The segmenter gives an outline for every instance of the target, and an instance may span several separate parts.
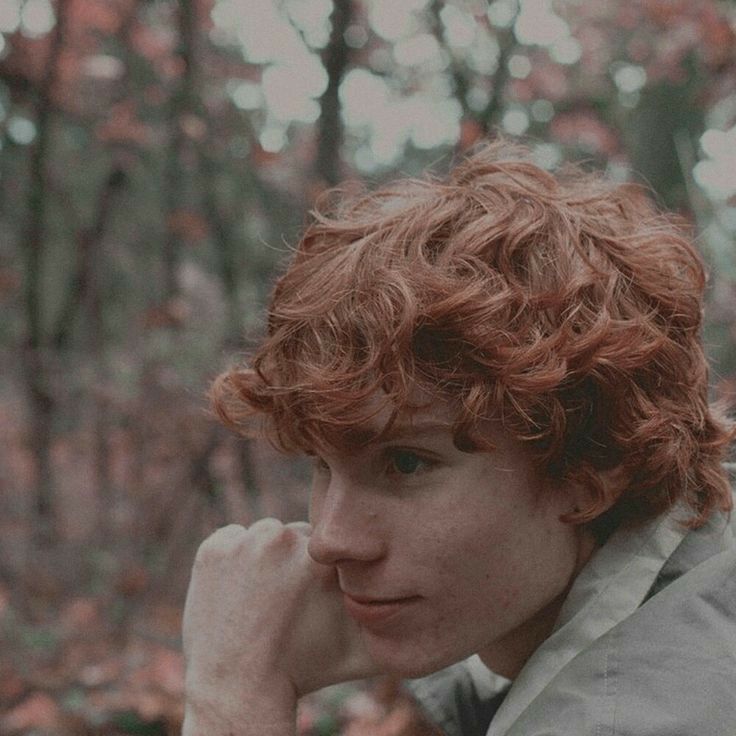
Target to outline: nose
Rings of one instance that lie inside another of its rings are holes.
[[[329,565],[352,562],[371,562],[381,559],[386,552],[380,529],[379,512],[372,508],[366,493],[333,474],[321,489],[317,482],[310,498],[310,519],[312,530],[308,545],[308,554],[318,563]]]

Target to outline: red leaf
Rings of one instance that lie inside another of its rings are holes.
[[[9,734],[19,732],[28,731],[32,729],[54,729],[59,725],[61,716],[60,710],[52,698],[44,693],[37,692],[31,695],[20,704],[8,712],[0,721],[0,732]]]

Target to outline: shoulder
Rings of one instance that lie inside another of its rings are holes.
[[[564,736],[589,734],[617,736],[672,736],[676,735],[721,736],[736,730],[736,548],[731,544],[686,569],[681,566],[702,551],[706,531],[683,543],[683,549],[673,556],[671,571],[679,567],[679,575],[673,576],[630,615],[582,651],[557,674],[507,732],[505,736]]]
[[[702,736],[730,733],[736,728],[736,550],[728,549],[706,560],[679,577],[651,598],[628,619],[611,631],[608,640],[599,643],[607,655],[606,671],[611,682],[616,734],[653,734],[667,736],[673,732],[665,730],[666,723],[677,724],[678,733],[697,733]]]
[[[566,639],[548,653],[555,665],[539,687],[529,688],[530,680],[540,672],[540,659],[528,662],[528,672],[509,688],[484,688],[484,680],[463,663],[412,684],[412,688],[427,712],[449,735],[482,736],[489,724],[488,736],[698,736],[720,736],[735,732],[736,716],[736,547],[732,533],[720,519],[684,536],[659,569],[647,595],[645,587],[625,617],[615,616],[616,605],[584,607],[577,627],[585,644],[568,652],[571,641]],[[614,569],[611,577],[599,579],[595,592],[599,598],[627,596],[633,593],[628,583],[617,591],[614,579],[620,570]],[[639,553],[642,563],[634,566],[639,576],[653,561]],[[566,659],[558,668],[554,663]]]

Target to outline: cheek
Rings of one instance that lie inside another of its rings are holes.
[[[415,616],[393,631],[378,633],[364,632],[366,644],[372,656],[389,670],[404,677],[419,677],[478,652],[515,629],[557,597],[565,589],[572,559],[564,545],[550,556],[549,540],[527,537],[525,547],[516,531],[499,532],[491,537],[478,535],[461,536],[448,526],[449,534],[442,537],[426,537],[434,546],[423,549],[426,554],[412,567],[423,584],[427,599]],[[421,558],[412,556],[415,562]]]
[[[554,518],[536,519],[529,523],[504,517],[492,525],[479,525],[467,529],[467,534],[457,533],[450,537],[447,552],[438,563],[448,590],[454,592],[454,598],[447,597],[457,615],[464,615],[463,610],[513,623],[512,619],[525,616],[564,591],[574,570],[576,557],[575,533]]]

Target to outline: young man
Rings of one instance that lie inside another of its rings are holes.
[[[229,525],[205,541],[197,555],[185,613],[184,642],[188,660],[186,735],[293,735],[297,697],[327,684],[388,672],[407,678],[420,701],[448,734],[683,736],[736,733],[736,548],[728,523],[732,494],[721,463],[734,430],[708,406],[706,364],[699,337],[704,279],[702,263],[688,239],[634,188],[614,187],[575,168],[551,174],[533,165],[526,150],[497,142],[460,163],[445,180],[404,181],[372,193],[339,195],[328,213],[316,213],[272,298],[267,336],[249,365],[232,370],[214,384],[214,403],[226,423],[242,431],[260,430],[286,451],[302,451],[315,458],[309,524],[261,520],[247,529]]]

